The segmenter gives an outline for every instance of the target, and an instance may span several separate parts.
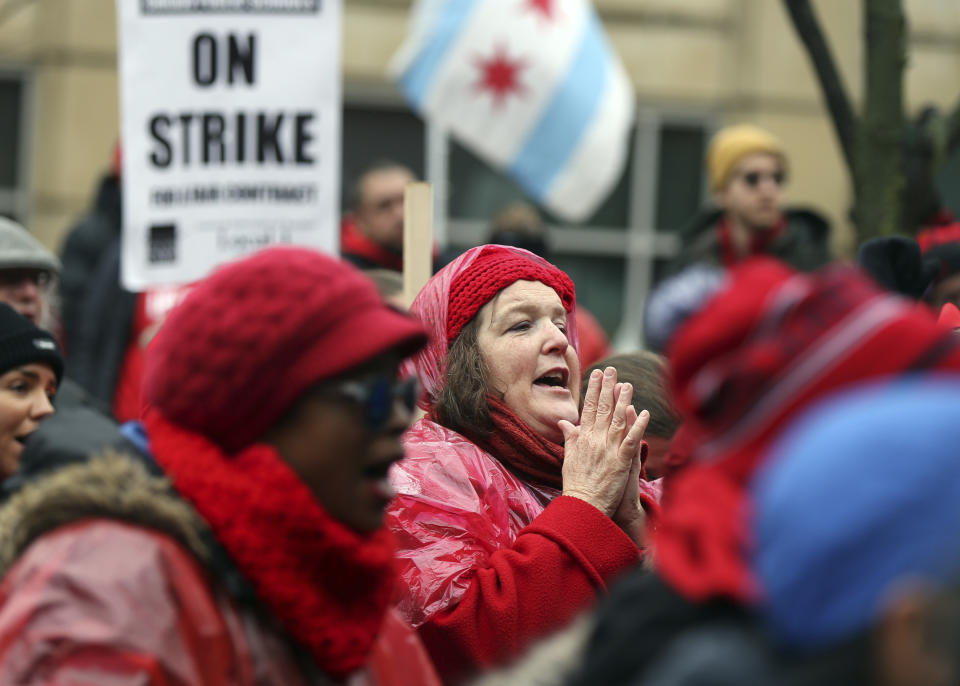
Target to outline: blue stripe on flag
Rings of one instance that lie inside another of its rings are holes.
[[[422,49],[400,79],[400,86],[413,106],[422,105],[437,70],[443,63],[450,46],[459,35],[466,24],[469,16],[480,0],[447,0],[431,28]]]
[[[530,135],[512,164],[510,173],[530,192],[539,199],[545,196],[555,178],[573,153],[592,120],[610,80],[611,59],[601,23],[595,13],[591,13],[580,47],[571,64],[571,68],[558,87],[542,118]]]

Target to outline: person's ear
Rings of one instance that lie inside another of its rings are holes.
[[[876,627],[876,649],[874,658],[878,683],[888,686],[948,686],[954,677],[950,656],[937,649],[938,642],[932,634],[934,625],[933,614],[936,596],[918,586],[912,586],[899,590],[892,598]]]
[[[712,192],[712,200],[714,205],[719,208],[724,209],[726,208],[727,200],[727,188],[726,186],[718,190]]]

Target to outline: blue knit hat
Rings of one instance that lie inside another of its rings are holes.
[[[652,350],[659,352],[665,351],[674,333],[691,317],[702,309],[710,299],[720,291],[727,283],[726,271],[721,268],[704,264],[695,264],[670,277],[657,286],[648,298],[644,312],[644,330],[648,347]]]
[[[960,431],[960,376],[947,375],[868,386],[834,396],[810,411],[788,429],[752,485],[755,544],[753,567],[766,598],[761,609],[774,637],[787,646],[801,650],[823,648],[863,632],[881,616],[890,593],[902,580],[918,581],[934,589],[960,581]]]

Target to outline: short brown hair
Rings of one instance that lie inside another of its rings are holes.
[[[674,405],[667,386],[667,366],[664,358],[652,352],[641,351],[639,352],[616,355],[600,360],[584,371],[581,387],[581,406],[591,372],[596,369],[603,369],[610,366],[617,370],[618,381],[631,383],[634,388],[632,403],[638,413],[645,408],[651,415],[647,430],[648,435],[667,439],[672,438],[680,423],[680,416]]]
[[[367,166],[357,175],[351,188],[349,199],[349,206],[353,212],[358,212],[365,201],[364,192],[364,185],[367,179],[372,175],[381,172],[399,170],[405,171],[415,178],[416,176],[410,168],[401,162],[389,159],[380,159]]]
[[[479,316],[475,316],[462,329],[450,347],[447,357],[444,384],[434,405],[434,411],[440,424],[470,438],[488,436],[492,428],[487,398],[490,391],[489,370],[480,350],[478,338]]]

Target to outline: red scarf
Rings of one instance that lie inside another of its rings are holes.
[[[548,486],[562,491],[562,469],[564,449],[562,444],[555,443],[539,435],[523,422],[505,403],[493,396],[488,396],[488,404],[493,425],[493,431],[484,438],[470,437],[480,448],[494,456],[519,478],[537,485]]]
[[[147,413],[145,421],[156,461],[161,465],[178,492],[194,506],[255,590],[260,600],[290,636],[308,649],[319,668],[336,679],[342,679],[365,664],[389,604],[393,579],[393,542],[386,528],[368,536],[359,535],[326,513],[312,493],[270,446],[258,443],[230,456],[206,438],[178,427],[153,410]]]
[[[749,249],[746,256],[739,256],[733,241],[732,230],[728,217],[723,216],[717,226],[717,234],[722,260],[725,267],[731,268],[747,257],[760,254],[766,254],[773,242],[779,238],[786,228],[786,220],[782,218],[770,228],[751,232]]]
[[[345,218],[341,226],[341,255],[354,255],[365,259],[385,269],[403,272],[403,259],[402,255],[386,249],[373,241],[365,235],[361,233],[351,219]]]
[[[932,217],[926,226],[917,233],[916,238],[922,252],[926,252],[932,248],[944,244],[960,241],[960,224],[949,211],[941,210]]]

